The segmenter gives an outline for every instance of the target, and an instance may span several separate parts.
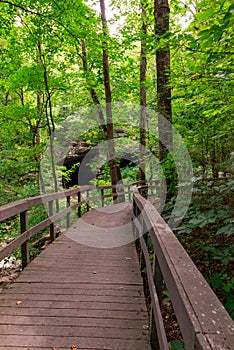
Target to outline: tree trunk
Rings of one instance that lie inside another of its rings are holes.
[[[116,194],[116,188],[117,184],[121,181],[121,174],[119,166],[116,160],[114,140],[114,133],[112,113],[112,98],[110,81],[109,66],[109,61],[107,49],[108,49],[108,44],[105,38],[107,35],[108,28],[107,27],[107,23],[105,11],[105,0],[100,0],[101,15],[103,32],[104,39],[103,44],[103,66],[104,86],[105,90],[106,110],[107,133],[107,137],[109,158],[108,163],[109,161],[110,172],[112,185],[115,186],[112,193]],[[114,199],[117,199],[117,196],[114,196]]]
[[[172,117],[171,94],[171,89],[169,85],[170,71],[170,51],[168,47],[167,47],[156,51],[157,80],[158,109],[159,113],[159,153],[160,161],[163,162],[167,159],[168,152],[170,147],[172,150]],[[154,10],[155,22],[155,31],[158,42],[160,39],[169,29],[169,11],[168,0],[155,0],[154,2],[155,6]],[[169,121],[170,124],[163,122],[165,117],[165,121]]]
[[[49,147],[50,150],[52,174],[54,185],[54,191],[58,193],[58,184],[56,172],[56,167],[54,154],[54,144],[53,146],[54,136],[55,126],[53,114],[51,95],[48,82],[47,69],[45,59],[43,53],[42,55],[41,45],[42,44],[38,43],[38,48],[40,64],[42,65],[43,69],[43,74],[45,89],[46,94],[45,111],[47,122],[48,129],[48,133],[50,138],[50,142]],[[57,200],[56,203],[56,212],[59,212],[59,204]]]
[[[169,86],[170,72],[170,50],[167,45],[163,48],[157,49],[156,54],[157,80],[157,88],[158,110],[159,113],[158,120],[159,148],[159,158],[163,168],[164,163],[167,162],[166,167],[164,170],[167,186],[167,198],[171,197],[175,191],[175,183],[176,177],[173,162],[169,160],[168,156],[170,152],[172,152],[173,145],[172,130],[172,116],[171,93],[171,87]],[[170,11],[169,9],[168,0],[154,0],[155,33],[159,43],[161,38],[169,29],[169,15]]]
[[[140,65],[140,145],[139,168],[138,179],[145,182],[146,178],[145,173],[146,170],[145,161],[146,135],[146,101],[147,103],[146,96],[146,85],[145,87],[146,79],[146,70],[147,66],[146,49],[146,41],[147,29],[145,19],[146,21],[145,1],[141,0],[142,21],[141,34],[141,42]]]
[[[86,73],[86,81],[88,86],[90,90],[90,95],[95,105],[100,105],[100,101],[99,100],[96,92],[94,88],[90,87],[90,83],[88,78],[87,76],[89,72],[87,58],[87,54],[86,49],[85,42],[83,39],[81,42],[82,57],[81,55],[83,68],[85,75]],[[106,139],[106,134],[107,130],[106,128],[105,119],[102,111],[100,107],[98,110],[98,115],[99,121],[104,132],[105,137]]]

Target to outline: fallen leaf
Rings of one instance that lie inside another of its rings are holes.
[[[109,278],[106,278],[106,281],[109,281]]]
[[[52,349],[53,350],[57,350],[54,346]]]
[[[132,260],[132,258],[130,257],[126,257],[126,260]]]
[[[95,271],[93,271],[93,274],[97,274],[97,272]]]
[[[77,350],[77,348],[74,344],[71,348],[71,350]]]
[[[143,329],[149,329],[149,326],[147,325],[143,325]]]
[[[16,305],[18,305],[22,304],[22,300],[21,302],[20,300],[16,302]]]

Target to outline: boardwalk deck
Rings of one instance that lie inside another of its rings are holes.
[[[60,350],[68,350],[74,345],[77,349],[142,350],[149,349],[148,321],[140,272],[134,243],[108,249],[92,247],[80,244],[65,235],[62,235],[42,253],[26,268],[14,284],[10,286],[0,294],[0,350],[24,349],[37,350],[53,349]],[[104,231],[108,234],[108,227],[115,227],[119,225],[128,231],[129,235],[130,208],[125,205],[122,209],[118,207],[114,213],[108,206],[106,210],[88,212],[84,219],[74,226],[81,232],[86,232],[89,225],[92,232]],[[93,224],[95,219],[95,228]]]

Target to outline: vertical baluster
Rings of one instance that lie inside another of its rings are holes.
[[[28,265],[30,259],[29,258],[29,254],[28,239],[26,242],[21,245],[22,266],[22,270],[23,269]],[[28,228],[28,214],[27,210],[25,211],[20,213],[20,226],[21,234],[25,232]]]
[[[79,189],[78,194],[78,205],[81,201],[81,194]],[[80,219],[81,215],[81,206],[79,206],[78,209],[78,216]]]
[[[131,187],[132,186],[128,185],[128,198],[130,202],[131,200]]]
[[[89,198],[89,190],[86,191],[87,199],[86,206],[87,212],[88,212],[90,208],[89,203],[88,196]]]
[[[50,240],[51,242],[54,241],[55,237],[55,233],[54,224],[51,220],[50,229]],[[53,200],[51,200],[51,202],[50,200],[48,204],[49,206],[49,215],[50,217],[53,216],[54,212],[53,204]]]
[[[162,305],[163,297],[163,277],[161,271],[156,254],[154,254],[153,272],[155,284],[156,285],[156,289],[160,305],[160,306]]]
[[[163,279],[161,271],[156,254],[154,254],[153,269],[153,274],[158,298],[160,305],[161,306],[163,299]],[[150,326],[150,330],[151,344],[152,348],[156,350],[160,350],[160,349],[157,332],[156,328],[155,321],[152,308],[151,307]]]
[[[134,221],[135,220],[136,212],[136,203],[133,195],[133,220],[132,222],[133,226],[132,224],[133,230],[134,240],[136,240],[136,229]]]
[[[70,209],[66,216],[66,228],[68,229],[70,226]],[[67,196],[66,202],[67,206],[67,208],[70,208],[70,196]]]
[[[104,202],[105,204],[104,199],[104,190],[102,187],[101,192],[101,197],[102,203],[102,207],[104,207]]]

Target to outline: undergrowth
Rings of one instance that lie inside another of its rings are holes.
[[[186,215],[183,219],[182,223],[174,230],[175,234],[207,281],[213,289],[220,300],[223,304],[230,315],[234,320],[234,280],[233,276],[234,248],[234,202],[231,194],[234,189],[234,178],[227,180],[219,180],[200,182],[195,184],[191,203]],[[173,205],[173,199],[164,211],[163,215],[166,220]]]

